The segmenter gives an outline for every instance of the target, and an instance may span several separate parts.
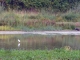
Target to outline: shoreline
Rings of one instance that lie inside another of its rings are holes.
[[[80,35],[80,31],[0,31],[0,34],[34,34],[47,35]]]

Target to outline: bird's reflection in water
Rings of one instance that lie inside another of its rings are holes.
[[[18,47],[20,47],[20,43],[18,43]]]

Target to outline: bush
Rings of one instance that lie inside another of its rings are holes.
[[[6,13],[2,14],[0,21],[0,25],[5,25],[12,26],[13,27],[18,25],[19,23],[18,16],[16,16],[13,12],[11,13],[12,12],[8,13],[4,12]]]
[[[75,28],[75,26],[73,25],[71,25],[71,29],[74,30]]]
[[[74,13],[69,13],[65,15],[64,14],[63,18],[68,21],[77,21],[78,16]]]

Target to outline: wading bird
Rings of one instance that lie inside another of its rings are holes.
[[[19,44],[20,43],[20,39],[18,39]]]

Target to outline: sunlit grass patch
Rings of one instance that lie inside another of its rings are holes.
[[[5,31],[16,30],[20,30],[9,26],[0,26],[0,31]]]

